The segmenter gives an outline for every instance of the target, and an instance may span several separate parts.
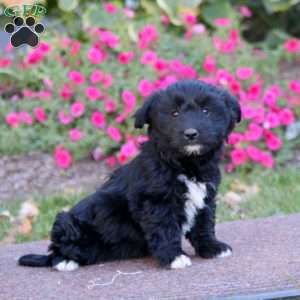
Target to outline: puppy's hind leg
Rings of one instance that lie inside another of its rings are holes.
[[[76,219],[68,213],[63,212],[58,214],[54,223],[51,233],[51,238],[52,242],[48,250],[52,252],[52,264],[53,268],[59,271],[72,271],[76,270],[79,266],[80,256],[80,247],[77,245],[82,237],[81,230],[80,226]]]

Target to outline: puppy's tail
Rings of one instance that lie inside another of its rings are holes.
[[[21,257],[20,257],[18,261],[19,265],[33,267],[48,267],[52,266],[52,259],[53,259],[52,255],[44,255],[28,254],[30,255],[25,255]]]

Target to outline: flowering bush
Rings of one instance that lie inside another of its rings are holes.
[[[219,18],[214,21],[217,29],[212,36],[207,31],[204,25],[199,23],[192,13],[184,13],[185,31],[178,36],[168,31],[168,19],[163,15],[160,20],[154,19],[145,24],[134,18],[134,12],[104,5],[106,13],[125,19],[124,23],[114,24],[114,29],[89,27],[82,41],[56,33],[17,59],[10,59],[13,49],[7,47],[6,52],[0,59],[0,74],[4,74],[0,87],[2,96],[0,116],[2,120],[0,149],[1,153],[24,152],[37,150],[54,152],[55,159],[59,167],[68,168],[74,160],[79,159],[91,154],[95,160],[105,159],[109,166],[113,166],[117,163],[124,164],[138,153],[138,146],[148,138],[133,129],[132,121],[130,117],[140,103],[155,90],[163,88],[180,79],[198,79],[214,84],[222,86],[238,97],[242,107],[244,123],[228,138],[227,171],[240,166],[258,164],[266,168],[274,168],[276,155],[284,147],[283,129],[294,122],[299,113],[300,95],[300,83],[299,78],[288,82],[281,79],[277,82],[278,71],[277,66],[280,59],[293,59],[300,54],[299,39],[288,39],[279,51],[267,53],[251,47],[241,39],[236,19]]]

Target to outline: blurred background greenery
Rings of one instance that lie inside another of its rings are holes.
[[[300,24],[299,20],[300,10],[300,0],[209,0],[113,0],[112,3],[120,6],[125,4],[128,8],[135,10],[139,18],[145,20],[149,17],[155,16],[159,17],[162,12],[168,16],[175,30],[179,30],[183,23],[180,16],[184,12],[195,12],[199,21],[206,25],[209,29],[214,30],[213,20],[220,17],[231,17],[236,14],[236,8],[247,6],[251,12],[251,18],[247,17],[247,11],[241,21],[241,27],[242,33],[245,39],[253,43],[265,42],[271,47],[275,47],[281,43],[288,35],[300,37]],[[2,6],[9,6],[24,3],[28,4],[35,3],[41,3],[47,6],[48,12],[48,17],[50,21],[55,17],[54,25],[59,26],[63,25],[70,34],[74,37],[80,37],[85,27],[91,24],[98,26],[116,21],[98,8],[99,1],[75,0],[50,0],[39,1],[29,0],[25,1],[17,0],[1,0]]]

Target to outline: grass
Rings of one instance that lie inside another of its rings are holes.
[[[247,186],[257,185],[258,192],[235,206],[227,205],[222,199],[219,203],[218,208],[217,222],[221,222],[242,219],[265,217],[273,215],[288,214],[296,212],[300,212],[300,173],[298,169],[290,167],[280,169],[275,171],[265,170],[256,170],[250,174],[240,172],[232,174],[226,174],[223,178],[220,194],[224,195],[228,191],[232,189],[232,184],[237,181]],[[33,225],[33,229],[31,234],[26,236],[20,234],[16,238],[16,242],[21,242],[44,239],[48,238],[48,234],[56,214],[61,210],[69,208],[81,199],[84,195],[65,194],[63,195],[58,195],[47,198],[36,199],[40,212]],[[0,221],[0,240],[6,235],[11,225],[6,221]],[[12,214],[16,214],[20,203],[15,203],[7,208]]]
[[[250,174],[234,174],[224,176],[223,183],[220,192],[224,193],[229,190],[231,184],[236,180],[249,185],[257,184],[259,191],[244,202],[240,203],[238,209],[234,210],[224,203],[221,202],[218,208],[218,221],[221,222],[239,219],[244,219],[264,217],[275,215],[290,214],[296,212],[300,212],[300,173],[298,167],[289,167],[276,170],[256,170]]]

